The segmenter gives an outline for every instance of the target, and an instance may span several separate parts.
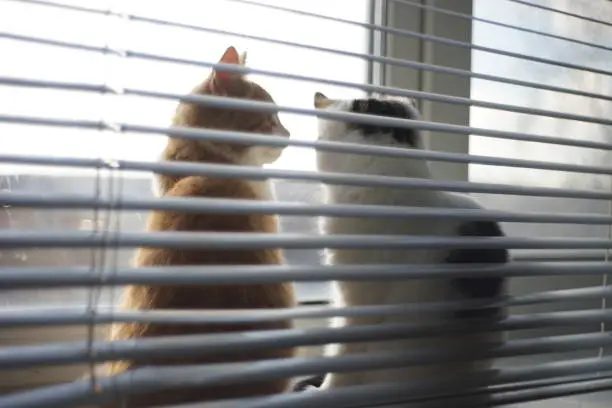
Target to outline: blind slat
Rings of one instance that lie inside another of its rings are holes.
[[[343,19],[336,16],[329,16],[305,11],[297,9],[269,4],[251,0],[226,0],[228,1],[281,11],[288,13],[352,25],[393,35],[400,37],[413,38],[456,47],[505,56],[518,59],[536,62],[549,65],[578,70],[608,76],[612,75],[612,71],[575,64],[519,53],[504,50],[497,48],[488,47],[476,44],[472,42],[464,42],[447,38],[401,29],[364,22]],[[372,61],[383,62],[377,60],[372,55]]]
[[[602,378],[592,376],[570,381],[558,381],[549,385],[537,386],[527,383],[520,386],[514,391],[512,386],[498,387],[493,391],[473,390],[458,393],[454,396],[446,396],[445,403],[450,404],[454,407],[485,408],[496,406],[504,406],[515,403],[535,401],[552,398],[591,393],[598,391],[604,391],[612,389],[612,380],[609,376]],[[258,403],[255,399],[254,400],[222,401],[210,406],[212,408],[241,408],[246,404]],[[418,404],[424,408],[440,408],[440,398],[434,397],[421,399]],[[182,405],[164,406],[158,408],[201,408],[201,404],[180,404]],[[364,408],[363,403],[355,402],[354,404],[342,405],[334,405],[334,407],[353,408]],[[492,396],[490,401],[474,400],[472,396],[486,394]],[[389,404],[377,404],[376,407],[398,408],[395,403]],[[397,403],[405,403],[410,401],[402,401]]]
[[[215,404],[215,408],[267,408],[288,408],[292,407],[313,408],[324,406],[343,407],[368,407],[419,400],[478,394],[485,393],[495,395],[494,391],[484,390],[482,386],[498,384],[502,385],[515,382],[524,382],[545,379],[554,379],[558,380],[565,376],[606,370],[609,362],[599,365],[597,359],[569,360],[575,365],[552,363],[512,369],[495,370],[452,381],[429,381],[417,380],[412,384],[398,383],[394,384],[355,386],[336,388],[330,391],[311,393],[297,393],[240,400],[225,401]]]
[[[530,107],[525,107],[494,102],[414,90],[353,82],[342,81],[331,79],[308,76],[298,74],[243,67],[249,73],[277,78],[319,83],[341,87],[359,89],[363,91],[432,101],[453,104],[463,105],[542,116],[606,125],[612,123],[609,119]],[[121,93],[122,91],[107,85],[40,80],[36,79],[0,76],[0,84],[17,86],[86,91],[105,93]],[[211,68],[219,64],[207,63],[203,62],[202,64],[209,64]]]
[[[469,20],[497,26],[533,34],[540,36],[564,41],[608,51],[612,51],[612,47],[587,41],[583,41],[578,39],[554,34],[532,29],[527,27],[518,26],[497,21],[444,9],[442,8],[420,3],[418,3],[408,0],[390,0],[395,3],[412,6],[417,8],[434,12],[439,14],[452,16]]]
[[[213,356],[251,351],[276,350],[286,348],[342,343],[355,343],[371,341],[381,342],[404,339],[415,339],[446,335],[469,335],[482,332],[493,332],[548,328],[553,327],[582,327],[612,321],[612,311],[602,310],[582,310],[580,311],[558,312],[513,316],[501,320],[475,321],[468,322],[446,321],[428,324],[378,324],[302,330],[294,329],[258,331],[240,332],[220,334],[165,336],[108,342],[104,341],[55,343],[42,345],[5,347],[0,350],[0,368],[11,369],[47,365],[56,365],[113,360],[182,357],[186,355],[199,356]],[[608,340],[612,337],[605,333],[598,333]]]
[[[324,141],[310,141],[284,138],[268,135],[210,129],[196,129],[184,127],[163,127],[124,123],[109,123],[97,121],[80,121],[76,120],[18,116],[14,115],[0,115],[0,122],[41,126],[53,126],[80,127],[86,129],[123,131],[157,135],[159,134],[196,140],[208,140],[284,147],[293,146],[342,153],[349,153],[380,156],[425,159],[432,161],[437,161],[459,163],[466,163],[560,171],[567,171],[581,173],[604,174],[608,175],[612,174],[612,166],[599,166],[579,165],[530,160],[440,152],[423,150],[411,150],[392,147],[374,146]],[[600,142],[593,142],[568,139],[557,140],[549,137],[521,134],[515,137],[529,138],[533,142],[610,150],[612,145]],[[86,85],[83,87],[98,88],[94,85]],[[75,87],[80,85],[70,84]]]
[[[385,206],[381,205],[313,204],[276,201],[263,203],[258,201],[238,199],[197,198],[191,197],[163,197],[156,198],[144,198],[122,197],[120,201],[121,211],[142,211],[147,210],[187,212],[194,213],[260,214],[307,217],[320,216],[346,218],[364,217],[382,219],[392,218],[413,219],[431,218],[455,220],[481,220],[501,222],[570,224],[593,225],[607,225],[612,223],[612,216],[600,214],[560,213],[518,212],[477,209],[414,207]],[[106,198],[97,198],[80,194],[42,194],[0,191],[0,205],[22,208],[63,209],[82,209],[111,208],[118,205],[117,201]]]
[[[486,385],[499,385],[545,379],[559,379],[565,376],[608,370],[612,369],[612,358],[571,360],[561,363],[552,363],[509,369],[484,371],[458,379],[429,381],[417,380],[410,384],[396,383],[346,387],[326,392],[308,393],[291,393],[265,397],[226,401],[218,404],[223,407],[264,408],[316,407],[327,406],[341,407],[366,406],[419,399],[433,394],[450,396],[473,392]],[[289,364],[282,366],[276,361],[268,364],[238,363],[223,365],[226,369],[218,369],[216,376],[210,372],[211,365],[197,366],[142,368],[129,373],[116,376],[111,379],[102,377],[97,379],[95,389],[91,387],[91,381],[79,381],[64,385],[48,387],[26,393],[17,393],[0,399],[1,406],[39,407],[42,402],[47,407],[68,408],[93,399],[99,401],[103,400],[102,396],[109,396],[118,391],[123,395],[208,384],[224,384],[241,381],[247,382],[261,380],[265,371],[272,378],[284,377],[295,371],[295,366]],[[276,364],[280,367],[270,375],[269,365]],[[228,366],[235,366],[234,371],[227,370]]]
[[[462,308],[481,309],[495,307],[508,307],[596,299],[612,296],[612,286],[598,286],[585,288],[538,292],[527,295],[511,296],[501,299],[486,299],[475,301],[466,301],[418,302],[403,304],[396,304],[350,307],[336,307],[330,306],[314,307],[310,306],[285,309],[241,309],[171,310],[167,309],[161,310],[118,311],[113,308],[98,308],[94,318],[89,311],[78,308],[20,308],[15,310],[7,309],[0,311],[0,326],[7,327],[70,325],[97,324],[106,324],[116,322],[125,322],[177,324],[247,324],[292,319],[304,319],[342,317],[378,317],[403,316],[418,313],[438,313],[442,311],[452,311]],[[92,285],[99,277],[91,277]],[[113,270],[111,274],[119,273]]]
[[[0,277],[0,284],[6,288],[21,288],[71,286],[145,284],[155,285],[172,284],[180,285],[189,284],[209,285],[239,283],[245,284],[261,284],[279,282],[290,280],[296,282],[314,282],[335,280],[359,281],[376,279],[382,281],[408,279],[428,279],[470,277],[534,277],[557,276],[595,276],[610,273],[610,262],[565,262],[512,262],[505,264],[457,264],[453,265],[437,264],[413,264],[407,265],[395,264],[345,265],[323,266],[316,265],[250,266],[173,266],[133,268],[120,267],[112,268],[112,273],[104,277],[103,281],[87,267],[2,267]]]
[[[478,45],[471,42],[464,42],[432,35],[365,22],[349,20],[296,9],[248,0],[225,0],[304,16],[362,27],[366,29],[394,35],[401,37],[418,39],[446,45],[510,57],[555,66],[609,76],[612,75],[612,71],[539,57],[531,55]],[[303,44],[271,38],[249,35],[242,33],[216,29],[208,27],[191,25],[126,13],[119,13],[106,10],[84,7],[67,5],[37,0],[12,0],[41,6],[48,6],[82,12],[115,16],[129,20],[144,22],[161,25],[180,27],[200,31],[268,42],[280,45],[288,45],[293,47],[304,48],[364,59],[370,61],[392,64],[397,64],[399,60],[371,54],[366,54]]]
[[[11,155],[0,155],[0,162],[15,164],[23,164],[53,166],[63,166],[81,168],[123,170],[151,172],[162,174],[185,175],[191,176],[198,175],[226,178],[240,178],[248,180],[277,179],[319,182],[329,184],[384,188],[409,188],[425,190],[435,190],[492,194],[539,196],[544,197],[557,197],[606,200],[612,199],[612,193],[602,191],[565,188],[531,187],[483,183],[400,177],[362,175],[326,172],[322,173],[307,171],[266,169],[246,166],[207,164],[203,163],[162,161],[158,162],[148,162],[123,160],[87,159],[68,157],[46,157]]]
[[[0,248],[8,249],[34,247],[39,248],[91,248],[95,247],[116,248],[133,248],[137,247],[194,249],[241,250],[274,248],[293,249],[320,249],[324,248],[343,249],[384,249],[388,250],[415,249],[562,249],[612,249],[612,240],[605,238],[562,238],[470,237],[461,237],[386,235],[323,235],[280,233],[276,234],[217,232],[214,235],[206,232],[171,232],[167,231],[142,233],[136,232],[106,231],[91,232],[85,231],[58,231],[18,229],[0,232]]]
[[[127,88],[115,91],[127,95],[152,98],[168,99],[212,107],[274,113],[279,112],[301,115],[316,116],[320,118],[356,123],[411,129],[416,129],[465,135],[475,135],[500,139],[518,140],[530,142],[608,150],[612,150],[612,144],[595,140],[575,139],[553,136],[545,136],[475,127],[408,119],[369,115],[358,113],[331,111],[276,105],[271,103],[244,99],[209,95],[180,94]],[[0,121],[11,123],[49,125],[54,119],[13,115],[0,115]],[[113,124],[126,131],[153,132],[160,132],[161,127],[124,124]],[[75,121],[84,124],[90,122],[90,126],[102,126],[94,121]],[[68,126],[71,120],[64,120],[64,126]],[[604,120],[611,124],[611,120]],[[58,125],[60,120],[55,119]],[[164,133],[169,132],[165,128]],[[190,129],[195,132],[198,130]]]
[[[583,140],[552,136],[544,136],[514,132],[441,123],[419,120],[406,119],[346,112],[282,106],[264,102],[234,98],[195,94],[186,95],[144,90],[124,89],[126,94],[152,98],[160,98],[184,101],[205,106],[251,110],[261,112],[282,112],[301,115],[316,116],[320,119],[336,120],[355,123],[410,129],[416,129],[466,135],[475,135],[495,138],[526,141],[567,146],[583,147],[612,150],[612,143]],[[125,130],[131,130],[127,126]]]
[[[527,6],[544,10],[555,13],[561,14],[572,17],[582,20],[604,25],[607,26],[612,27],[612,22],[605,21],[600,19],[592,18],[587,16],[569,12],[563,10],[557,9],[540,4],[523,0],[507,0],[509,1]]]
[[[459,69],[392,58],[371,56],[371,60],[384,64],[465,77],[473,78],[526,87],[533,89],[539,89],[610,101],[612,101],[612,96],[573,89],[548,85],[542,83],[525,81],[485,74]],[[107,47],[97,47],[78,43],[54,40],[5,32],[0,32],[0,37],[13,40],[90,52],[119,55],[124,57],[128,57],[152,61],[200,66],[209,68],[215,64],[202,61],[185,59],[143,52],[111,49]],[[255,70],[245,68],[245,72],[257,73]],[[314,82],[326,82],[319,78]],[[287,75],[278,74],[279,79]]]
[[[571,262],[578,261],[582,262],[587,261],[598,261],[607,260],[606,255],[606,250],[575,250],[567,250],[562,252],[551,250],[525,251],[518,250],[513,252],[513,259],[518,261],[531,262],[555,262],[562,261]]]
[[[566,384],[550,386],[542,389],[528,390],[516,392],[509,395],[494,395],[492,399],[492,406],[497,406],[534,401],[578,395],[596,392],[607,391],[612,390],[612,379],[597,379],[590,381],[571,384]],[[487,405],[480,405],[484,408]],[[433,404],[430,406],[433,408]]]

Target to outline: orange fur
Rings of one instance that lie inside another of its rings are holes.
[[[248,308],[281,308],[293,306],[295,302],[293,286],[288,283],[256,285],[178,286],[128,286],[121,308],[125,310],[160,309],[225,309]],[[252,214],[243,215],[178,213],[157,211],[150,215],[147,231],[204,231],[275,233],[279,230],[276,216]],[[136,266],[191,265],[277,265],[285,262],[280,249],[251,250],[194,250],[141,248],[136,255]],[[174,125],[288,135],[275,114],[269,114],[219,109],[182,103],[178,105]],[[256,165],[272,161],[280,154],[280,149],[267,149],[245,145],[170,139],[162,158],[170,160]],[[238,179],[218,179],[201,176],[180,177],[169,175],[157,175],[161,193],[171,197],[210,197],[266,200],[265,188],[270,187],[264,182],[256,183]],[[288,389],[290,379],[222,387],[196,388],[131,396],[125,407],[141,407],[280,393]],[[172,335],[291,328],[289,321],[244,325],[207,325],[115,324],[111,331],[111,340],[117,340]],[[222,95],[273,102],[271,98],[263,88],[239,75],[214,71],[209,78],[194,89],[194,93]],[[292,357],[295,349],[280,350],[223,355],[207,358],[190,358],[141,362],[119,361],[108,364],[109,374],[114,375],[128,370],[153,364],[196,364]],[[234,48],[229,47],[221,62],[241,63]]]

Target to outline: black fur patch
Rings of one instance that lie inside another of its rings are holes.
[[[367,99],[357,99],[352,102],[351,108],[351,112],[406,119],[415,119],[412,114],[411,110],[398,101],[371,98]],[[401,128],[368,124],[361,124],[353,123],[352,125],[359,129],[366,136],[383,133],[391,134],[398,143],[408,145],[412,147],[417,147],[418,135],[416,129]]]
[[[494,277],[489,278],[457,278],[451,280],[451,286],[466,298],[471,299],[482,299],[499,297],[502,293],[505,282],[505,278]],[[452,250],[446,260],[447,263],[507,263],[509,260],[509,254],[507,249],[475,249],[462,249]],[[461,225],[457,233],[461,236],[499,237],[505,235],[500,227],[498,223],[489,221],[473,221]],[[488,309],[473,309],[462,310],[455,313],[455,318],[489,318],[501,315],[501,308],[490,308]]]

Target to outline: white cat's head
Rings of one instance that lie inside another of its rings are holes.
[[[319,140],[327,141],[423,150],[427,149],[427,143],[421,131],[410,127],[398,127],[375,124],[351,122],[319,118]],[[424,177],[423,173],[429,173],[426,160],[364,155],[333,153],[320,150],[317,154],[317,162],[319,170],[334,172],[374,174],[399,175],[418,177]],[[404,119],[420,120],[420,114],[414,101],[407,98],[387,97],[343,100],[330,99],[321,93],[317,92],[314,98],[314,106],[318,109],[330,111],[355,113]]]

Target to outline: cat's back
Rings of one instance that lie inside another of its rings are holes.
[[[398,239],[425,235],[430,236],[446,236],[453,235],[457,226],[455,222],[438,218],[387,216],[384,207],[393,207],[410,211],[410,208],[427,208],[445,206],[445,196],[436,193],[405,191],[394,189],[368,189],[356,187],[342,187],[330,187],[327,192],[327,202],[331,204],[357,204],[376,208],[380,215],[356,218],[342,217],[326,217],[320,221],[320,227],[323,233],[330,235],[379,235],[387,238],[394,237]],[[365,250],[361,249],[342,249],[332,251],[333,263],[353,264],[374,263],[436,263],[442,261],[443,255],[439,250],[429,249],[402,250],[390,249]]]
[[[267,182],[253,182],[241,179],[219,178],[214,178],[202,176],[192,176],[179,179],[164,195],[165,197],[207,199],[222,199],[267,201],[273,199],[272,186]],[[187,229],[199,230],[211,228],[232,231],[277,232],[277,217],[275,216],[254,213],[250,214],[226,214],[220,218],[221,214],[215,214],[207,210],[203,212],[193,213],[153,212],[152,220],[150,227],[162,230],[179,226],[174,223],[184,218],[189,218],[197,223],[187,223],[182,226]],[[242,223],[246,217],[250,223]]]
[[[149,231],[221,232],[260,233],[275,233],[279,230],[277,216],[253,213],[245,214],[215,213],[213,209],[195,213],[183,212],[157,211],[151,214],[148,227]],[[192,250],[174,249],[170,250],[142,248],[137,259],[138,266],[178,264],[279,264],[283,262],[282,255],[277,249],[241,250],[207,250],[203,248]],[[265,182],[251,182],[239,179],[225,179],[200,176],[191,176],[179,180],[166,192],[165,197],[172,198],[256,200],[269,200],[271,195],[270,186]]]

